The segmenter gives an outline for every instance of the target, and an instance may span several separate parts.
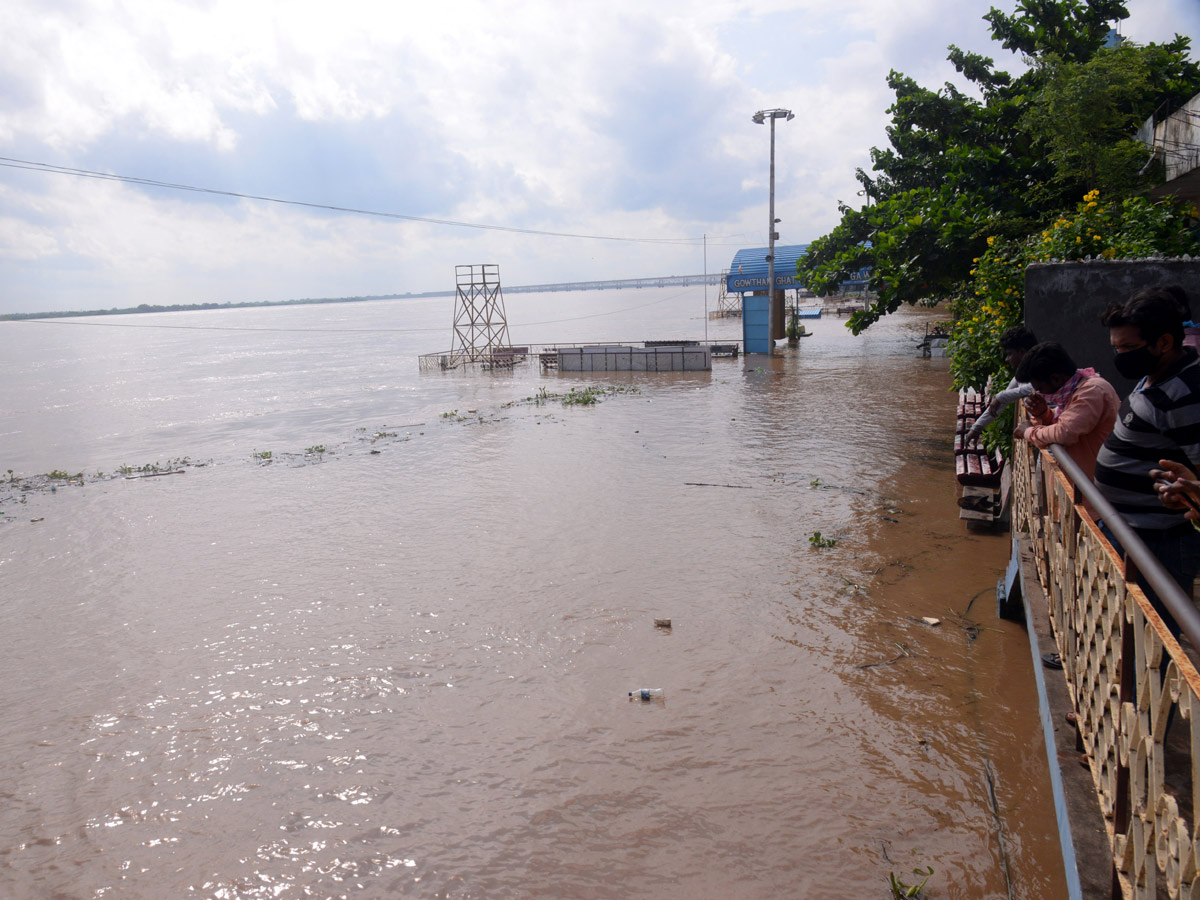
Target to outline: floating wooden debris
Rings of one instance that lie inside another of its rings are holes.
[[[672,620],[669,618],[654,618],[654,625],[659,628],[668,629],[672,629]]]

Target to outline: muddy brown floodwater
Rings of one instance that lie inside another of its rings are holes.
[[[0,896],[16,898],[737,898],[888,898],[888,877],[930,867],[933,898],[1047,898],[1065,894],[1026,635],[995,616],[995,587],[1009,553],[1008,535],[971,535],[957,517],[951,445],[956,407],[944,361],[919,360],[913,348],[931,315],[907,310],[854,339],[836,319],[813,323],[814,336],[773,359],[716,360],[712,373],[581,378],[536,371],[418,375],[407,344],[380,349],[369,335],[334,336],[340,309],[216,312],[201,324],[268,322],[275,313],[315,334],[111,331],[98,338],[5,323],[0,467],[26,477],[55,468],[87,474],[86,484],[49,491],[0,487],[0,708]],[[112,471],[186,456],[181,475],[128,480]],[[565,406],[552,395],[584,385],[615,388],[593,406]],[[665,701],[629,702],[628,691],[662,687]],[[91,379],[71,389],[72,361],[83,360]],[[736,336],[737,324],[716,324],[710,337]],[[353,314],[370,318],[397,309],[383,304]]]

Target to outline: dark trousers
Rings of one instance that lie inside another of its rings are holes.
[[[1166,529],[1133,529],[1138,536],[1181,588],[1186,596],[1191,598],[1193,583],[1200,568],[1200,533],[1188,523]],[[1180,629],[1174,618],[1166,609],[1161,600],[1139,571],[1137,582],[1174,636],[1179,637]],[[1120,555],[1124,553],[1122,546],[1105,523],[1100,522],[1101,531]]]

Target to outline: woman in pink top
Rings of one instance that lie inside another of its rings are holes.
[[[1079,369],[1065,349],[1057,342],[1043,342],[1033,347],[1021,362],[1016,374],[1018,380],[1030,383],[1036,392],[1025,402],[1032,422],[1018,424],[1015,435],[1041,448],[1060,443],[1090,479],[1093,475],[1098,452],[1114,426],[1120,402],[1114,388],[1091,368]]]

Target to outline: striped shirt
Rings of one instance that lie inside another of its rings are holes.
[[[1170,509],[1161,503],[1149,473],[1161,459],[1171,459],[1200,471],[1200,360],[1195,349],[1185,346],[1183,356],[1154,385],[1146,386],[1144,378],[1121,404],[1115,426],[1096,457],[1095,484],[1129,526],[1140,529],[1161,530],[1185,524],[1184,512]]]

